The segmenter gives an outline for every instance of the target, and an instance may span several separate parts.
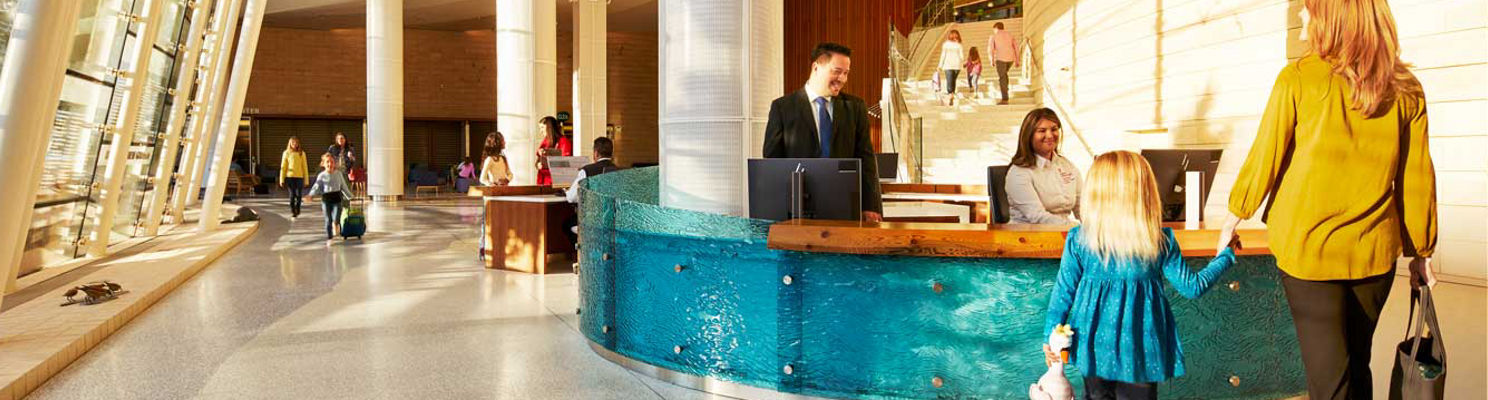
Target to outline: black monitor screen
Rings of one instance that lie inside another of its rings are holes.
[[[860,160],[855,158],[833,159],[811,158],[783,158],[779,159],[748,159],[748,180],[749,214],[751,218],[781,221],[794,218],[811,219],[856,220],[861,218],[861,172]],[[801,171],[803,191],[803,215],[791,215],[791,188],[793,171]]]
[[[1183,188],[1186,179],[1185,173],[1191,171],[1202,172],[1203,178],[1200,199],[1207,199],[1219,163],[1222,150],[1143,150],[1141,154],[1152,167],[1163,204],[1163,221],[1183,221],[1186,198]]]
[[[878,178],[883,179],[897,179],[898,153],[878,153],[875,155],[878,169]]]

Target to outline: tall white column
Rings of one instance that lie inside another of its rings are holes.
[[[203,232],[212,231],[219,225],[220,211],[226,183],[228,167],[236,142],[236,137],[252,69],[265,7],[267,0],[247,0],[243,14],[242,27],[234,60],[230,82],[225,96],[217,131],[212,180],[208,185],[207,192],[204,198],[199,225]]]
[[[506,154],[514,176],[513,185],[530,185],[536,183],[536,150],[542,139],[537,133],[537,125],[540,118],[556,114],[556,2],[551,0],[497,0],[497,67],[498,103],[497,128],[506,138]]]
[[[367,0],[366,46],[367,56],[367,160],[368,194],[377,200],[396,199],[404,193],[403,138],[404,119],[403,96],[403,0]]]
[[[117,125],[113,126],[112,141],[109,146],[101,199],[101,209],[88,245],[88,254],[95,257],[104,255],[107,250],[117,214],[130,153],[138,128],[138,121],[145,98],[144,94],[149,80],[149,67],[160,27],[166,22],[162,20],[163,0],[150,0],[143,6],[143,28],[135,40],[134,53],[125,55],[131,57],[130,70],[123,73],[128,75],[130,84],[123,100]]]
[[[663,206],[730,215],[744,215],[747,202],[745,159],[760,156],[770,102],[783,93],[783,0],[734,0],[703,2],[679,0],[661,0],[659,4],[659,83],[660,201]]]
[[[214,13],[214,36],[207,48],[209,64],[202,89],[198,91],[193,107],[201,107],[198,116],[193,120],[190,137],[188,169],[182,171],[188,174],[184,185],[177,183],[177,202],[173,206],[172,215],[178,223],[184,223],[184,207],[197,203],[199,191],[202,187],[206,166],[210,161],[209,149],[216,138],[216,129],[227,80],[227,69],[238,27],[238,20],[242,10],[243,0],[223,0]]]
[[[574,60],[573,78],[574,142],[574,155],[588,155],[592,139],[606,135],[607,115],[607,0],[575,0],[573,4]]]
[[[41,162],[51,135],[51,128],[59,102],[74,30],[81,10],[81,0],[22,0],[17,9],[0,78],[0,167],[7,171],[0,176],[0,204],[0,264],[0,273],[4,273],[4,293],[14,292],[34,207],[42,171]]]
[[[185,45],[175,54],[178,68],[176,75],[177,82],[173,89],[172,104],[163,140],[156,150],[162,152],[153,175],[154,186],[149,201],[144,223],[144,233],[147,237],[156,235],[162,219],[166,201],[170,194],[172,178],[181,174],[175,174],[177,155],[181,140],[190,98],[189,94],[198,77],[196,70],[203,41],[203,31],[207,24],[207,13],[214,1],[210,0],[199,0],[192,5],[191,24],[187,30]]]

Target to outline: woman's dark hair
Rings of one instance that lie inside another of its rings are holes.
[[[345,139],[346,145],[350,146],[351,144],[348,136],[343,133],[338,131],[333,136],[333,145],[339,145],[340,143],[336,139],[340,138],[341,139]]]
[[[563,135],[561,127],[557,119],[552,116],[547,116],[542,118],[539,122],[547,126],[547,137],[549,145],[553,148],[558,147],[558,139],[562,137]]]
[[[500,157],[504,151],[505,145],[504,136],[498,131],[488,132],[484,143],[482,160],[491,157]]]
[[[1037,154],[1033,147],[1033,137],[1041,120],[1048,120],[1054,123],[1056,127],[1063,127],[1057,114],[1049,108],[1037,108],[1028,113],[1021,124],[1016,151],[1011,160],[1011,165],[1027,168],[1035,167]]]

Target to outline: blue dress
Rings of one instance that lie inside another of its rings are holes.
[[[1068,232],[1060,267],[1048,309],[1044,331],[1046,339],[1056,324],[1069,323],[1074,329],[1070,361],[1085,375],[1110,380],[1137,383],[1158,382],[1184,375],[1182,351],[1177,335],[1177,326],[1161,284],[1164,277],[1184,296],[1191,299],[1199,297],[1236,261],[1233,251],[1227,248],[1201,271],[1192,271],[1183,262],[1181,251],[1170,228],[1163,228],[1166,244],[1158,259],[1152,260],[1116,259],[1104,263],[1099,255],[1084,245],[1077,225]]]

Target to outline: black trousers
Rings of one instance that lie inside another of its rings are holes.
[[[1387,300],[1395,275],[1393,270],[1388,274],[1356,280],[1308,281],[1283,274],[1282,281],[1293,318],[1305,370],[1310,398],[1315,400],[1346,399],[1372,399],[1372,377],[1370,367],[1372,340],[1381,310]]]
[[[1013,63],[1005,61],[995,61],[995,64],[998,75],[999,88],[1001,93],[1001,100],[1009,100],[1009,71]]]
[[[943,70],[944,74],[942,81],[948,94],[954,94],[956,89],[956,81],[960,71],[961,70],[947,69]]]
[[[304,182],[304,178],[292,178],[284,178],[284,185],[288,188],[290,196],[290,206],[293,216],[297,217],[300,213],[305,192]]]
[[[1157,383],[1132,383],[1102,379],[1097,377],[1088,376],[1084,378],[1085,386],[1085,400],[1132,400],[1136,399],[1151,400],[1157,399]]]

